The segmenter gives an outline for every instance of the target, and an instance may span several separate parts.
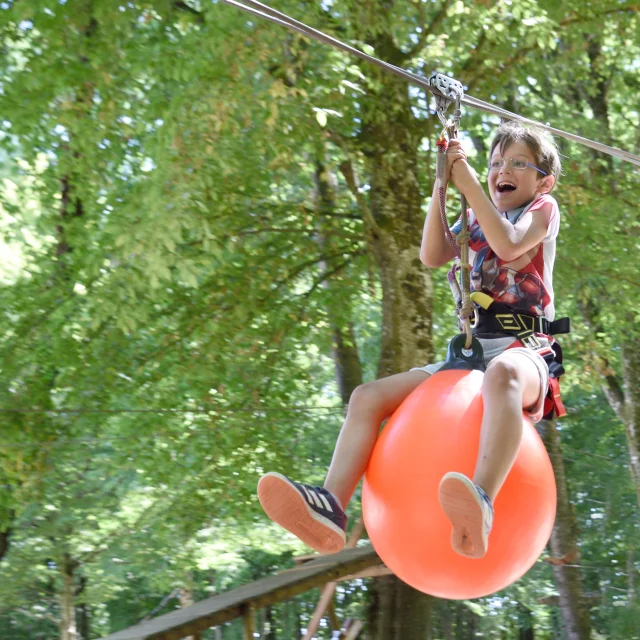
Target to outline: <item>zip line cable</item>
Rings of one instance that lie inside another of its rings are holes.
[[[288,16],[256,0],[243,0],[244,4],[235,0],[220,0],[223,2],[255,16],[269,21],[356,56],[423,88],[432,94],[441,97],[442,93],[421,76],[381,60]],[[489,114],[535,126],[556,135],[634,164],[640,167],[640,156],[635,154],[570,133],[522,116],[465,94],[460,100],[461,104],[474,108]],[[323,410],[329,413],[341,413],[341,409],[334,407],[283,407],[237,408],[199,409],[76,409],[16,409],[0,408],[0,413],[77,414],[83,413],[102,414],[141,413],[178,413],[255,412]],[[0,448],[29,447],[47,447],[54,446],[59,443],[53,442],[45,444],[41,443],[19,444],[0,444]],[[102,439],[87,439],[85,440],[70,440],[65,443],[102,441]],[[573,451],[589,455],[589,452],[573,449]],[[121,438],[106,438],[107,441]]]
[[[0,451],[11,450],[21,450],[28,449],[49,450],[62,447],[68,448],[71,445],[104,445],[111,443],[135,439],[139,441],[147,440],[152,438],[157,440],[159,436],[155,433],[149,434],[134,434],[126,436],[118,436],[96,437],[62,439],[43,442],[17,443],[0,442]],[[563,444],[561,449],[568,449],[572,452],[580,455],[581,457],[602,459],[619,467],[619,460],[614,456],[606,456],[594,453],[590,451],[578,449]],[[550,457],[560,458],[565,461],[570,462],[578,462],[577,458],[572,458],[567,454],[559,452],[547,452]]]
[[[429,84],[428,80],[416,74],[381,60],[290,17],[289,16],[255,0],[244,0],[240,2],[233,0],[220,0],[223,2],[255,16],[269,21],[356,56],[423,88],[436,96],[443,96],[436,88]],[[579,136],[524,117],[468,95],[464,95],[461,100],[461,104],[510,120],[514,120],[543,129],[555,135],[629,162],[640,167],[640,156],[627,151]]]
[[[163,408],[123,409],[77,408],[44,409],[32,408],[0,408],[0,413],[31,414],[115,414],[132,413],[136,414],[143,413],[204,414],[227,413],[239,413],[246,412],[255,413],[308,411],[343,412],[340,406],[295,406],[273,407],[266,406],[250,407],[245,406],[237,407],[230,407],[194,408],[193,409]]]

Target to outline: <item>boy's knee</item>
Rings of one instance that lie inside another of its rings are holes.
[[[386,388],[384,379],[381,379],[359,385],[352,393],[349,403],[348,411],[351,416],[358,416],[369,419],[378,424],[391,415],[399,403],[393,394],[390,396],[388,388]]]
[[[510,387],[521,387],[522,379],[521,373],[513,360],[505,357],[506,358],[498,358],[491,362],[487,367],[483,381],[483,389],[506,389]]]
[[[376,389],[376,382],[364,383],[356,387],[352,393],[349,402],[349,407],[353,409],[370,408],[376,404],[376,399],[379,398],[379,393]]]

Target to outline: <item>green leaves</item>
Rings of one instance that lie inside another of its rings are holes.
[[[56,611],[60,558],[70,552],[89,583],[84,597],[115,630],[144,616],[194,572],[203,598],[213,569],[218,590],[240,575],[259,575],[282,562],[281,548],[301,550],[291,538],[281,538],[261,515],[253,490],[260,473],[273,469],[321,483],[343,415],[331,358],[333,322],[353,323],[366,380],[375,377],[380,353],[382,290],[372,255],[376,240],[362,218],[382,174],[395,180],[394,204],[382,207],[388,230],[399,230],[406,177],[416,175],[423,195],[432,192],[433,140],[439,127],[429,98],[413,89],[383,90],[378,69],[217,3],[20,2],[0,11],[4,55],[0,61],[3,157],[0,166],[0,304],[4,330],[0,336],[0,408],[5,408],[0,456],[0,522],[12,526],[15,543],[0,569],[0,593],[7,629],[26,624],[17,610],[42,605],[48,614]],[[282,6],[284,10],[372,53],[426,75],[435,67],[462,79],[470,94],[570,131],[637,149],[637,19],[606,3],[585,13],[574,3],[387,3],[385,7],[342,1],[327,5]],[[563,214],[555,281],[558,308],[578,319],[565,344],[570,415],[564,424],[570,448],[616,458],[601,487],[590,458],[567,458],[587,556],[596,565],[612,551],[621,564],[637,513],[626,469],[623,432],[595,391],[594,354],[606,355],[614,372],[618,372],[620,339],[636,334],[636,299],[637,171],[562,141],[565,171],[556,193]],[[502,601],[504,629],[514,626],[511,596],[539,610],[540,630],[553,626],[535,596],[552,589],[544,566]],[[440,354],[455,328],[445,274],[435,273],[435,349]],[[478,151],[471,159],[481,173],[494,121],[467,108],[462,127]],[[591,332],[579,322],[579,306],[594,296],[602,305],[599,316],[607,330]],[[316,172],[319,159],[335,192],[334,207],[320,207]],[[496,611],[483,604],[477,609],[488,637],[497,632]],[[587,497],[609,504],[605,519],[592,518]],[[26,637],[57,633],[51,621],[40,619]],[[418,168],[401,164],[404,151],[419,147]],[[410,61],[403,58],[430,28]],[[611,588],[625,588],[619,576],[611,576]],[[357,184],[345,181],[349,161]],[[405,235],[419,240],[419,224]]]

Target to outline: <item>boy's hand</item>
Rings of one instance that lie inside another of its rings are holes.
[[[447,175],[456,187],[463,193],[469,187],[478,183],[477,175],[475,171],[467,162],[467,156],[459,140],[449,140],[447,151]]]

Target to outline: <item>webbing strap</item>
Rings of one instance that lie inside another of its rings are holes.
[[[441,95],[438,89],[430,85],[426,79],[413,73],[369,55],[339,40],[292,18],[285,14],[255,0],[243,0],[243,3],[232,0],[221,0],[224,2],[246,12],[297,32],[323,43],[328,44],[367,61],[375,65],[423,88],[435,95]],[[557,136],[561,137],[640,166],[640,156],[635,154],[576,135],[524,117],[470,96],[466,95],[462,98],[461,103],[484,112],[510,120],[514,120],[543,129]]]
[[[550,321],[543,317],[533,316],[515,311],[503,312],[496,312],[479,309],[474,327],[474,333],[489,333],[498,332],[511,333],[515,335],[527,335],[533,333],[540,333],[546,335],[553,335],[570,333],[570,317],[565,317]]]

